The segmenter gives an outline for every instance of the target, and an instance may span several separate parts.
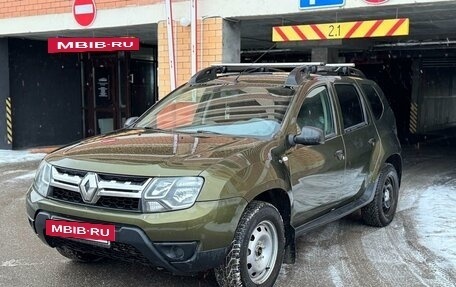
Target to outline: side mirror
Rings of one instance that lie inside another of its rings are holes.
[[[304,126],[301,131],[301,134],[297,135],[290,135],[288,136],[288,140],[289,144],[293,146],[297,144],[308,145],[316,145],[323,144],[324,142],[324,134],[322,130],[318,128],[308,126]]]
[[[128,118],[125,122],[123,127],[126,128],[128,128],[134,124],[139,117],[132,117]]]

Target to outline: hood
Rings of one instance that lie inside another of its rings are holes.
[[[49,155],[45,160],[54,165],[67,168],[107,173],[143,176],[192,176],[197,175],[212,165],[239,152],[256,146],[262,142],[258,139],[202,134],[167,133],[140,129],[124,130],[110,134],[85,140],[78,143],[61,149]]]

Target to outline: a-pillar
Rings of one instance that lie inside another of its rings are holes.
[[[215,63],[240,63],[240,26],[238,22],[235,22],[218,17],[202,18],[197,21],[197,45],[196,49],[197,57],[197,65],[196,70],[200,70],[209,66]],[[180,86],[189,80],[191,76],[191,26],[184,27],[177,21],[173,21],[176,76],[176,87]],[[166,21],[163,21],[158,24],[158,57],[159,97],[160,99],[167,95],[171,90],[170,71]]]
[[[12,118],[12,104],[10,95],[9,80],[9,68],[8,45],[8,39],[0,39],[0,149],[12,149],[13,141]]]
[[[311,57],[313,62],[337,63],[339,60],[338,53],[338,49],[332,48],[323,47],[319,47],[317,48],[312,48]]]

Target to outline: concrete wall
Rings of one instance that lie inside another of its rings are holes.
[[[66,13],[72,13],[72,7],[73,1],[51,0],[39,0],[27,1],[7,0],[3,0],[0,4],[0,18],[8,18],[40,15]],[[137,6],[160,3],[163,0],[125,0],[121,1],[111,0],[96,0],[95,2],[98,9],[109,9],[132,6]]]
[[[229,21],[217,17],[215,18],[209,18],[198,21],[197,32],[197,70],[207,67],[214,63],[229,62],[240,62],[240,31],[238,23]],[[179,86],[188,81],[191,76],[191,70],[190,27],[183,27],[174,22],[176,67],[178,72],[176,80],[176,86]],[[170,76],[169,63],[166,22],[159,22],[158,29],[158,58],[159,80],[159,98],[163,97],[171,91],[170,86]]]

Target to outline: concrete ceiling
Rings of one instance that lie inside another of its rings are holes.
[[[274,44],[272,40],[272,26],[304,24],[328,23],[359,20],[371,20],[393,18],[410,18],[410,36],[406,37],[377,38],[368,40],[358,39],[339,41],[315,41],[286,43],[277,45],[275,49],[287,49],[295,51],[304,51],[316,46],[326,46],[331,45],[341,47],[345,49],[367,49],[373,45],[402,42],[451,40],[456,41],[456,1],[440,2],[429,4],[420,4],[396,6],[383,6],[354,9],[341,9],[306,11],[296,14],[290,14],[279,16],[264,17],[236,18],[231,20],[240,22],[241,28],[241,49],[245,51],[269,49]],[[152,24],[100,29],[75,30],[41,33],[29,33],[15,36],[27,38],[44,40],[50,37],[71,37],[134,36],[139,37],[143,44],[156,45],[157,41],[157,24]]]

